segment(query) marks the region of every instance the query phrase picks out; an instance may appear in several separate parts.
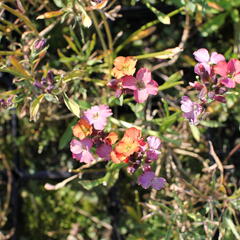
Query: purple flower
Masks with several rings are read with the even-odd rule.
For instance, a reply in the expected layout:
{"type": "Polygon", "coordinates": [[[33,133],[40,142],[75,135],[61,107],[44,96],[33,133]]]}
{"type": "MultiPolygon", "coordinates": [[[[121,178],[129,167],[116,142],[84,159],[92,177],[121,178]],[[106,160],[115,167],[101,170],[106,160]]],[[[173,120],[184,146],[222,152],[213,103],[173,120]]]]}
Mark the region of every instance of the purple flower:
{"type": "Polygon", "coordinates": [[[147,171],[140,175],[138,179],[138,184],[142,186],[145,190],[146,189],[150,187],[153,187],[154,189],[159,190],[165,186],[166,180],[163,178],[156,177],[154,172],[150,171],[147,171]]]}
{"type": "Polygon", "coordinates": [[[110,156],[111,150],[112,152],[112,147],[108,144],[102,143],[104,144],[101,144],[98,148],[97,146],[96,153],[99,157],[104,159],[106,160],[110,160],[111,157],[110,156]]]}
{"type": "Polygon", "coordinates": [[[153,136],[149,136],[147,139],[148,144],[149,148],[149,150],[147,152],[147,158],[151,160],[157,160],[158,157],[161,152],[157,150],[160,148],[161,144],[161,140],[157,137],[153,136]]]}
{"type": "Polygon", "coordinates": [[[39,51],[42,50],[45,46],[47,41],[45,40],[47,39],[38,39],[37,41],[36,39],[34,46],[35,50],[39,51]]]}
{"type": "Polygon", "coordinates": [[[201,48],[193,53],[193,54],[195,58],[199,63],[195,65],[194,71],[196,74],[201,76],[208,72],[209,76],[211,72],[211,66],[212,64],[216,64],[221,61],[225,61],[225,57],[221,54],[216,53],[218,52],[213,52],[210,56],[208,50],[204,48],[201,48]]]}
{"type": "Polygon", "coordinates": [[[91,153],[90,154],[90,150],[93,144],[91,139],[85,138],[85,139],[78,141],[80,140],[73,139],[70,144],[70,149],[72,153],[72,157],[75,159],[79,160],[80,162],[89,163],[93,161],[94,159],[91,153]]]}
{"type": "Polygon", "coordinates": [[[89,122],[89,123],[93,125],[96,130],[103,130],[107,123],[107,118],[112,115],[112,110],[106,105],[101,105],[97,106],[94,106],[92,107],[88,110],[84,112],[84,115],[89,122]]]}
{"type": "Polygon", "coordinates": [[[181,100],[181,109],[184,113],[184,117],[188,119],[189,120],[191,124],[195,125],[198,124],[198,119],[199,115],[203,112],[203,109],[201,105],[195,102],[192,102],[190,98],[187,96],[183,96],[181,100]]]}

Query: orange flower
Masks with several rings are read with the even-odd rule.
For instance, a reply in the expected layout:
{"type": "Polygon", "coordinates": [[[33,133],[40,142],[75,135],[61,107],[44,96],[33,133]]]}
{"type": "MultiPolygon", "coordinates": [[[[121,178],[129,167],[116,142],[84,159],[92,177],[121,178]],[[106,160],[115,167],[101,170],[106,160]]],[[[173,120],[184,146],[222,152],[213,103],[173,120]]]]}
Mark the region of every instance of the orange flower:
{"type": "Polygon", "coordinates": [[[138,141],[136,141],[133,139],[129,137],[125,137],[116,145],[115,150],[117,153],[122,154],[127,157],[131,155],[135,152],[139,151],[139,145],[138,141]]]}
{"type": "Polygon", "coordinates": [[[105,142],[110,145],[113,145],[118,140],[118,136],[116,132],[110,132],[106,138],[105,137],[105,142]]]}
{"type": "Polygon", "coordinates": [[[117,153],[116,151],[113,151],[110,153],[111,159],[114,163],[117,163],[128,162],[128,158],[122,154],[117,153]]]}
{"type": "Polygon", "coordinates": [[[135,67],[137,60],[133,59],[134,58],[127,56],[129,57],[118,56],[114,61],[114,67],[112,71],[113,76],[117,79],[119,79],[124,76],[127,75],[132,75],[134,74],[136,69],[135,67]]]}
{"type": "Polygon", "coordinates": [[[82,118],[83,119],[80,119],[76,125],[72,127],[73,134],[74,136],[79,138],[80,140],[84,139],[84,138],[92,133],[92,127],[86,119],[82,118]]]}
{"type": "Polygon", "coordinates": [[[141,136],[141,130],[138,129],[134,127],[132,127],[130,128],[125,131],[123,139],[126,137],[130,138],[136,141],[140,140],[141,136]]]}

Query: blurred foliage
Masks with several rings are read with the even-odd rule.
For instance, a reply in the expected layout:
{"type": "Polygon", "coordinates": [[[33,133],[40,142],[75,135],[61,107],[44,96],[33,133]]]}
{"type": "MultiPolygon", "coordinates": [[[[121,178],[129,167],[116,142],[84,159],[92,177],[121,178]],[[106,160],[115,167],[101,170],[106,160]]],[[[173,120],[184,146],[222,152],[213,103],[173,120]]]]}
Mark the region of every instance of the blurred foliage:
{"type": "Polygon", "coordinates": [[[28,0],[6,1],[0,1],[0,75],[1,79],[0,99],[6,99],[10,96],[14,96],[12,105],[7,109],[1,109],[0,116],[0,165],[2,174],[0,187],[1,195],[0,204],[3,210],[0,215],[1,236],[12,232],[14,214],[13,207],[14,201],[9,199],[13,175],[9,169],[14,168],[16,176],[18,171],[34,174],[40,171],[68,170],[78,168],[80,164],[72,159],[68,146],[72,136],[71,129],[81,112],[93,105],[101,103],[110,105],[114,113],[107,128],[123,130],[132,124],[142,127],[144,136],[151,135],[159,136],[163,143],[161,158],[156,163],[157,173],[166,178],[168,183],[165,189],[158,192],[141,189],[136,183],[136,177],[130,176],[124,169],[114,168],[110,164],[100,163],[84,171],[82,176],[58,191],[46,191],[43,187],[48,180],[29,179],[20,181],[20,214],[18,218],[18,238],[22,240],[27,239],[68,239],[127,239],[131,240],[150,239],[185,239],[189,240],[214,239],[240,239],[239,213],[240,207],[240,192],[239,187],[240,171],[238,162],[240,154],[239,150],[240,138],[240,106],[239,89],[233,94],[228,95],[226,104],[213,103],[208,106],[208,116],[196,127],[191,127],[181,116],[179,105],[180,99],[187,91],[190,96],[194,96],[197,92],[189,89],[188,83],[194,80],[193,66],[196,64],[192,54],[196,49],[203,47],[223,53],[227,59],[234,57],[238,59],[240,52],[240,20],[239,16],[240,2],[236,0],[135,0],[110,1],[103,8],[91,9],[88,1],[74,0],[32,1],[28,0]],[[137,104],[128,96],[123,99],[116,99],[106,85],[111,78],[112,59],[119,56],[135,56],[139,59],[138,66],[144,66],[153,70],[153,78],[160,84],[158,96],[150,98],[145,104],[137,104]],[[35,87],[34,83],[47,76],[49,69],[54,73],[54,89],[47,92],[35,87]],[[190,32],[181,49],[178,48],[185,27],[190,27],[190,32]],[[36,51],[36,41],[43,38],[48,39],[45,47],[36,51]],[[220,165],[210,152],[209,140],[213,143],[215,152],[220,159],[220,165]],[[170,62],[177,56],[176,61],[170,62]]]}

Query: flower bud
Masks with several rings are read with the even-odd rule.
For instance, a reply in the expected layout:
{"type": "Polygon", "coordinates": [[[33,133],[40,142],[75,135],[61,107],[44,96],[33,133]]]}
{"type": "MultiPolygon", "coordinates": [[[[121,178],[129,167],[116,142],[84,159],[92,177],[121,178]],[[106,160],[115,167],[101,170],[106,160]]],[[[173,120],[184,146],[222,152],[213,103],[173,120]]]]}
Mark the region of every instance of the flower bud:
{"type": "Polygon", "coordinates": [[[47,39],[39,39],[36,41],[35,42],[34,46],[35,50],[40,51],[45,47],[47,41],[45,40],[47,39]]]}

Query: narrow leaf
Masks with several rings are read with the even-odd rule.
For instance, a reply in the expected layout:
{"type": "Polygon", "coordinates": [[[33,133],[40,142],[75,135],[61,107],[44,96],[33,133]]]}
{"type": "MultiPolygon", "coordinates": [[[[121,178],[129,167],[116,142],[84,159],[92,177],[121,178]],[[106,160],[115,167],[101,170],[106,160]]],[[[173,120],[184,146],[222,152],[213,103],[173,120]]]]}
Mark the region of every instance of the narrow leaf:
{"type": "Polygon", "coordinates": [[[30,122],[31,120],[36,121],[37,119],[37,115],[39,111],[39,108],[43,98],[44,98],[44,94],[39,95],[31,104],[30,107],[30,122]]]}
{"type": "Polygon", "coordinates": [[[79,106],[73,99],[69,99],[67,95],[65,94],[67,93],[63,93],[64,102],[67,107],[72,113],[78,117],[80,117],[80,110],[79,106]]]}

